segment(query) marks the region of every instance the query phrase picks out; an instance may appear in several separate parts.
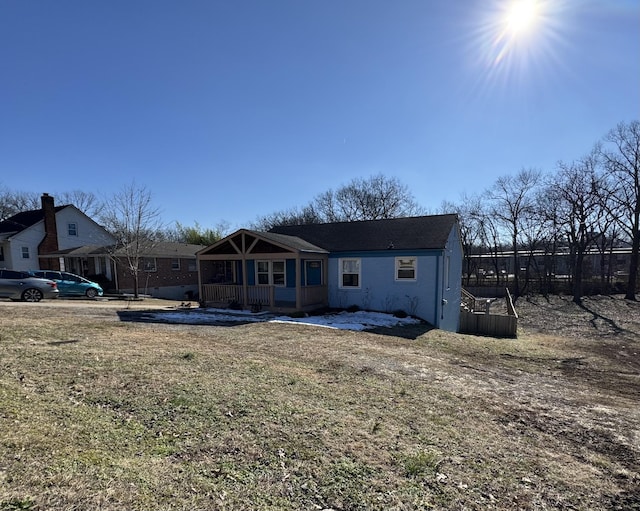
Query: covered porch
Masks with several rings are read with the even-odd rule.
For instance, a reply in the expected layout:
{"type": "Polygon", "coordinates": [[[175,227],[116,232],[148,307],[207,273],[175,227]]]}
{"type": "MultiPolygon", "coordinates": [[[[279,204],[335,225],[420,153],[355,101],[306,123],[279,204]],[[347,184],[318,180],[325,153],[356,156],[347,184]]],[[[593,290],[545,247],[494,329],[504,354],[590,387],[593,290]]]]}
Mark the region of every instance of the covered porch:
{"type": "Polygon", "coordinates": [[[197,256],[198,261],[200,302],[207,307],[222,307],[237,306],[254,310],[269,310],[282,312],[311,310],[328,306],[326,275],[328,252],[296,237],[242,229],[199,252],[197,256]]]}
{"type": "Polygon", "coordinates": [[[96,245],[86,245],[69,249],[43,254],[39,254],[39,269],[48,269],[65,271],[93,279],[100,277],[106,281],[110,282],[114,280],[115,274],[112,261],[108,253],[109,247],[105,247],[96,245]]]}

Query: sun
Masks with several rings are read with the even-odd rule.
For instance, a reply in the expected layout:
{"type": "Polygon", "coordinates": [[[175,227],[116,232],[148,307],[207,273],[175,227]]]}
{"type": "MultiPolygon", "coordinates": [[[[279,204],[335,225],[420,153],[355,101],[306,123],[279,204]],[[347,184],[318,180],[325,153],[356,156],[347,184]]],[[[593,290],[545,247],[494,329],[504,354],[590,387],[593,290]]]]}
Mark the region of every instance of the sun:
{"type": "Polygon", "coordinates": [[[506,13],[505,20],[505,30],[515,36],[523,34],[531,30],[536,23],[539,13],[539,8],[538,3],[534,0],[514,0],[506,13]]]}

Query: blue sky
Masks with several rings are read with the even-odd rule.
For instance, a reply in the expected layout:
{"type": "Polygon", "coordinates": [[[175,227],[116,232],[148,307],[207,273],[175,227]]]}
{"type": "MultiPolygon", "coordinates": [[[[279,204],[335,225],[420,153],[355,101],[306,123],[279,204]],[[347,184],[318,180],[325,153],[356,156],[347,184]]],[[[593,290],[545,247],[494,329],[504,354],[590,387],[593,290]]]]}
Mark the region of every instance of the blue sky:
{"type": "Polygon", "coordinates": [[[640,118],[640,2],[636,0],[538,0],[538,18],[529,31],[504,36],[503,18],[512,0],[109,0],[1,0],[0,5],[0,185],[13,190],[54,193],[81,189],[105,198],[133,181],[148,188],[165,221],[208,227],[224,222],[237,229],[270,212],[305,205],[317,194],[357,178],[382,173],[407,184],[419,204],[430,209],[490,186],[496,178],[528,167],[552,172],[558,160],[571,161],[585,154],[616,123],[640,118]]]}

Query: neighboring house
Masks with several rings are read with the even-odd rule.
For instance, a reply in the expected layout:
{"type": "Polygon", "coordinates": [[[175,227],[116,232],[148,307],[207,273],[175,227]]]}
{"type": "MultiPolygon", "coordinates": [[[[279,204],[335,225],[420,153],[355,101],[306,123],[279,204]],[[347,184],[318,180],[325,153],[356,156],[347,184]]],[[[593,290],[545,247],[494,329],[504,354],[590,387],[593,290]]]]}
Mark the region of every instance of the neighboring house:
{"type": "Polygon", "coordinates": [[[462,261],[462,253],[457,216],[453,214],[380,220],[276,227],[267,233],[241,229],[199,252],[197,256],[200,279],[200,300],[207,305],[227,305],[232,302],[249,307],[284,311],[311,310],[322,307],[343,308],[354,306],[364,309],[391,312],[400,310],[423,319],[442,330],[457,331],[459,322],[462,261]]]}
{"type": "Polygon", "coordinates": [[[53,197],[46,193],[41,196],[42,208],[19,213],[0,222],[0,266],[17,270],[36,270],[40,269],[63,270],[85,276],[101,276],[108,281],[113,277],[108,257],[100,247],[113,244],[115,240],[107,231],[73,205],[55,206],[53,197]]]}
{"type": "MultiPolygon", "coordinates": [[[[198,279],[196,253],[205,247],[199,245],[169,242],[158,242],[146,251],[140,259],[139,282],[139,294],[148,295],[158,298],[178,300],[196,300],[198,291],[198,279]]],[[[120,292],[133,293],[134,289],[134,278],[128,266],[127,259],[122,251],[115,251],[112,255],[116,270],[116,279],[115,286],[120,292]]]]}

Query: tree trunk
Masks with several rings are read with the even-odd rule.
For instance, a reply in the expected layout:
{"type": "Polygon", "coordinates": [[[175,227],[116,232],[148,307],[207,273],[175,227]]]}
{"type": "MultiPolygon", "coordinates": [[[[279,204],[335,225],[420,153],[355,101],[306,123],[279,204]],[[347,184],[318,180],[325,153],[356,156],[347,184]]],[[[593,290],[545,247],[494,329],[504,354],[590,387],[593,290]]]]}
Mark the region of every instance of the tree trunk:
{"type": "Polygon", "coordinates": [[[637,211],[633,214],[635,215],[632,235],[632,251],[630,260],[629,273],[625,298],[629,300],[636,300],[635,292],[636,292],[640,245],[640,211],[637,211]]]}
{"type": "Polygon", "coordinates": [[[582,251],[578,251],[576,255],[575,266],[574,270],[573,291],[573,302],[577,304],[581,304],[582,290],[583,268],[583,263],[584,255],[582,251]]]}
{"type": "Polygon", "coordinates": [[[133,274],[134,286],[134,298],[137,299],[139,298],[139,277],[138,272],[136,272],[133,274]]]}

